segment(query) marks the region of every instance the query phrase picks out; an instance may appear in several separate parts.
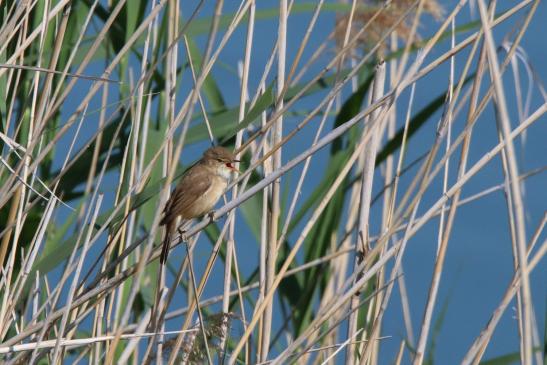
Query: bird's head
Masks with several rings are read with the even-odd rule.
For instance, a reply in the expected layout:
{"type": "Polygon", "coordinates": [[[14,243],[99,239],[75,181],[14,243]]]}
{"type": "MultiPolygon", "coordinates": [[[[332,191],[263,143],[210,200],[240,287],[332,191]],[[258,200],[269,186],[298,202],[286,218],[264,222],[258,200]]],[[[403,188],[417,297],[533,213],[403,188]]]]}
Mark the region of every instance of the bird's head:
{"type": "Polygon", "coordinates": [[[233,165],[240,160],[236,160],[234,154],[226,148],[218,146],[219,147],[213,147],[205,151],[202,158],[203,162],[210,166],[214,167],[218,174],[228,179],[230,178],[232,172],[239,173],[239,170],[233,165]]]}

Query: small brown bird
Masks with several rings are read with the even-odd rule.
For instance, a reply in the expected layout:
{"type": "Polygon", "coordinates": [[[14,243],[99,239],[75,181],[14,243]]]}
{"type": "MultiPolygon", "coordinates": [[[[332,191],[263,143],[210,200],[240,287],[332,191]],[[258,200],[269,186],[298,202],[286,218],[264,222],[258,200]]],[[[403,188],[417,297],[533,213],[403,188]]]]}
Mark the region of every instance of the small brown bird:
{"type": "Polygon", "coordinates": [[[184,174],[167,202],[163,212],[164,215],[159,225],[166,225],[166,232],[161,254],[160,261],[163,265],[166,262],[170,246],[171,237],[177,225],[177,221],[180,216],[180,222],[182,222],[202,216],[210,212],[223,193],[230,181],[233,172],[240,172],[234,167],[233,163],[238,162],[235,158],[232,152],[222,147],[214,147],[205,151],[201,159],[189,168],[184,174]]]}

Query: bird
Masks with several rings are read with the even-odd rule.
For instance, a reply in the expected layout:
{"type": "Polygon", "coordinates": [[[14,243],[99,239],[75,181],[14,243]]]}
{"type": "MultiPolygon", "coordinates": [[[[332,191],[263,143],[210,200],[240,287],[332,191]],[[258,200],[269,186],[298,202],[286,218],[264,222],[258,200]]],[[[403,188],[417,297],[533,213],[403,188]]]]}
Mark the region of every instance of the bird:
{"type": "Polygon", "coordinates": [[[184,173],[166,204],[163,211],[163,216],[160,222],[160,226],[166,226],[166,231],[159,263],[165,264],[169,252],[171,237],[177,227],[178,222],[183,222],[209,214],[226,189],[234,173],[239,173],[234,163],[239,162],[231,151],[223,147],[218,146],[207,149],[201,158],[189,168],[184,173]]]}

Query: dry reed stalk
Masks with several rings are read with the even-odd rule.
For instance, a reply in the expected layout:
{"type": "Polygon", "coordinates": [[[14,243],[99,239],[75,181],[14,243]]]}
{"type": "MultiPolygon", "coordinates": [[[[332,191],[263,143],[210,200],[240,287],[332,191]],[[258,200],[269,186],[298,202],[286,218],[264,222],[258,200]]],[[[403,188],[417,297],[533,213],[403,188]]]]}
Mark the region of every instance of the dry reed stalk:
{"type": "MultiPolygon", "coordinates": [[[[252,0],[242,1],[234,14],[222,15],[224,1],[216,1],[200,66],[193,63],[191,27],[206,10],[201,1],[189,12],[176,0],[153,1],[124,36],[119,26],[129,2],[119,2],[110,9],[98,1],[92,2],[76,23],[71,20],[77,5],[62,0],[55,4],[15,3],[3,10],[7,20],[0,27],[0,56],[10,49],[6,67],[0,67],[0,82],[9,92],[1,111],[6,120],[0,135],[4,147],[0,169],[0,208],[7,218],[0,233],[0,258],[7,260],[0,278],[3,359],[12,363],[45,360],[58,364],[68,359],[93,363],[152,361],[191,359],[187,334],[178,333],[170,340],[162,329],[171,324],[185,330],[200,324],[192,349],[203,346],[200,359],[214,362],[214,351],[232,356],[229,361],[253,362],[253,348],[259,361],[278,363],[301,361],[308,363],[334,363],[342,351],[361,354],[360,363],[377,364],[381,347],[379,337],[387,307],[393,305],[392,284],[399,283],[407,338],[413,343],[409,301],[402,262],[413,237],[439,216],[439,252],[426,303],[414,363],[421,363],[429,348],[427,344],[443,272],[448,261],[447,245],[456,228],[454,221],[458,207],[508,187],[507,210],[514,255],[514,275],[498,307],[463,359],[464,364],[480,362],[506,307],[516,298],[523,362],[539,361],[538,333],[532,298],[531,274],[547,252],[547,243],[538,243],[547,221],[545,214],[531,239],[526,241],[521,181],[544,170],[544,166],[520,175],[513,140],[538,123],[547,111],[545,104],[528,108],[519,89],[524,87],[514,61],[539,1],[522,0],[494,18],[495,2],[489,10],[479,1],[480,21],[472,33],[456,44],[453,25],[467,3],[463,0],[451,9],[428,41],[414,43],[422,12],[428,10],[429,1],[412,1],[362,54],[357,51],[364,34],[386,19],[388,8],[374,8],[359,30],[350,26],[360,10],[357,0],[343,8],[350,20],[345,24],[343,41],[331,42],[341,30],[326,32],[316,24],[332,4],[315,4],[307,10],[311,18],[296,48],[290,27],[302,4],[282,3],[277,37],[264,64],[260,66],[259,47],[250,47],[262,13],[252,0]],[[250,166],[232,185],[232,200],[224,203],[214,217],[228,216],[221,230],[211,226],[207,232],[215,241],[203,274],[200,253],[193,251],[200,232],[212,223],[208,218],[196,224],[187,231],[193,242],[178,269],[154,277],[159,216],[177,167],[179,154],[187,149],[194,118],[202,119],[210,141],[219,137],[207,80],[214,79],[224,48],[238,42],[237,29],[249,15],[244,59],[240,73],[239,109],[235,114],[240,124],[269,91],[266,85],[275,73],[279,76],[274,105],[261,106],[262,125],[236,130],[231,141],[241,153],[251,150],[250,166]],[[452,68],[440,131],[415,177],[401,179],[409,134],[410,108],[419,81],[454,59],[465,65],[457,80],[452,68]],[[341,209],[348,215],[345,227],[331,232],[328,242],[330,250],[302,261],[329,201],[335,201],[337,188],[347,197],[363,195],[361,211],[378,202],[382,220],[379,236],[365,235],[375,246],[352,272],[346,270],[355,230],[368,231],[364,214],[346,201],[341,209]],[[355,94],[357,84],[376,55],[399,41],[403,40],[401,53],[390,63],[390,90],[371,104],[324,133],[334,105],[343,100],[351,82],[355,94]],[[305,213],[298,212],[306,185],[317,183],[308,177],[321,150],[351,133],[364,117],[375,121],[376,133],[365,132],[357,146],[349,151],[342,172],[305,213]],[[75,232],[59,271],[59,279],[44,265],[61,218],[59,211],[73,204],[63,187],[89,148],[91,161],[83,179],[81,203],[71,215],[75,232]],[[262,216],[256,220],[261,242],[277,252],[287,242],[292,242],[282,263],[272,255],[242,266],[240,229],[253,220],[236,218],[236,209],[257,194],[262,194],[262,216]],[[404,123],[397,168],[393,165],[394,151],[387,159],[380,193],[372,199],[373,146],[368,145],[367,160],[358,158],[367,142],[385,134],[392,138],[398,121],[396,111],[410,88],[411,98],[404,123]],[[299,321],[298,306],[280,314],[273,303],[279,299],[283,311],[291,295],[279,285],[299,282],[316,269],[324,272],[311,289],[315,296],[310,316],[297,331],[292,320],[299,321]],[[499,141],[467,168],[472,132],[492,100],[498,111],[499,141]],[[240,307],[244,336],[228,341],[228,323],[217,333],[221,346],[207,332],[209,305],[221,300],[223,313],[240,307]],[[462,198],[462,188],[500,153],[505,182],[462,198]],[[492,34],[498,25],[511,20],[522,10],[527,10],[506,47],[506,58],[498,61],[492,34]],[[204,290],[223,276],[215,274],[218,255],[225,237],[228,243],[224,266],[224,293],[202,301],[204,290]],[[511,106],[503,76],[510,61],[515,79],[519,125],[511,127],[508,116],[511,106]],[[93,77],[89,65],[116,31],[124,43],[106,51],[104,71],[93,77]],[[286,212],[279,209],[287,174],[303,166],[286,212]],[[53,176],[44,176],[44,169],[65,139],[70,143],[53,176]],[[365,316],[364,327],[351,329],[346,337],[340,326],[351,315],[353,324],[358,310],[365,316]],[[141,201],[161,169],[161,191],[141,208],[141,201]],[[147,293],[150,278],[157,279],[156,307],[150,308],[147,293]],[[325,89],[303,113],[299,109],[318,84],[325,89]],[[451,48],[431,57],[451,27],[451,48]],[[309,133],[311,144],[294,152],[295,138],[309,133]],[[144,333],[149,321],[155,324],[145,345],[133,336],[144,333]],[[377,289],[358,304],[354,295],[364,287],[377,289]],[[76,99],[70,100],[86,78],[95,82],[76,99]],[[98,110],[98,127],[87,135],[89,117],[98,110]],[[97,32],[90,26],[103,9],[108,9],[97,32]],[[247,93],[257,69],[261,79],[255,92],[247,93]],[[178,56],[179,41],[185,43],[188,66],[178,56]],[[483,40],[474,75],[471,71],[477,49],[483,40]],[[155,126],[167,127],[155,144],[155,126]],[[178,294],[188,299],[187,308],[179,308],[178,294]],[[424,204],[424,196],[439,191],[441,195],[424,204]],[[102,192],[111,185],[112,199],[102,199],[102,192]],[[193,83],[178,82],[185,70],[193,83]],[[450,127],[462,115],[466,126],[450,127]],[[184,287],[183,277],[187,269],[192,283],[184,287]],[[406,38],[392,33],[407,26],[406,38]],[[464,88],[469,74],[475,77],[469,89],[464,88]],[[123,83],[113,83],[115,71],[120,73],[123,83]],[[261,278],[244,277],[253,268],[261,278]],[[280,354],[270,345],[288,345],[280,354]],[[77,339],[82,330],[90,332],[89,338],[77,339]],[[180,14],[189,15],[183,24],[176,21],[180,14]],[[100,202],[109,212],[99,217],[100,202]],[[458,163],[451,156],[461,147],[458,163]],[[62,48],[70,38],[74,49],[62,48]],[[423,48],[413,60],[415,45],[423,48]],[[21,110],[21,93],[28,99],[21,110]],[[130,97],[110,103],[117,95],[130,97]],[[74,24],[82,33],[72,36],[74,24]],[[336,45],[333,55],[323,52],[336,45]],[[280,155],[291,157],[282,165],[280,155]],[[321,32],[319,44],[312,36],[321,32]],[[271,70],[277,58],[277,73],[271,70]],[[71,101],[75,110],[66,112],[71,101]],[[258,296],[250,291],[259,286],[258,296]]],[[[402,345],[392,354],[398,364],[408,357],[402,345]]],[[[347,355],[347,363],[358,362],[347,355]]]]}

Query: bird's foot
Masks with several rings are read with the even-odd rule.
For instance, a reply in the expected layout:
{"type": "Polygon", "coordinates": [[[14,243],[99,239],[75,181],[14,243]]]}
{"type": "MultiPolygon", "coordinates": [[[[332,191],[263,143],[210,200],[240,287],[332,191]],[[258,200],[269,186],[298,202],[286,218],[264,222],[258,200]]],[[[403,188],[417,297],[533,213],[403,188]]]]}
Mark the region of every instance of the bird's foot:
{"type": "Polygon", "coordinates": [[[179,232],[181,242],[188,242],[188,239],[186,235],[186,230],[182,229],[183,228],[178,228],[178,234],[179,232]]]}
{"type": "Polygon", "coordinates": [[[214,210],[207,213],[207,217],[209,218],[211,222],[216,222],[218,220],[216,216],[215,217],[215,212],[214,210]]]}

